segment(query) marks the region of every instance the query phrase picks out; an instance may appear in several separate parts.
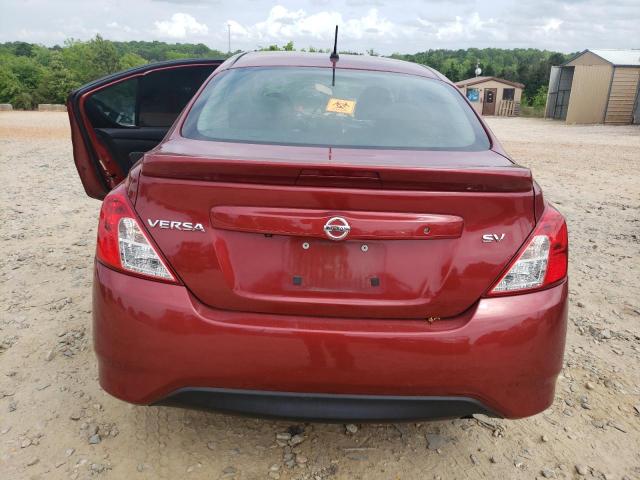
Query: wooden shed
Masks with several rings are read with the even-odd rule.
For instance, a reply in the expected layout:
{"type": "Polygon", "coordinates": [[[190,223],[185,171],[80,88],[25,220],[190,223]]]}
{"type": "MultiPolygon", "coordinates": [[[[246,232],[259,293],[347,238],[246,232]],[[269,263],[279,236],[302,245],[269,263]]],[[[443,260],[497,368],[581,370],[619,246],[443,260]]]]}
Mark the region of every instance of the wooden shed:
{"type": "Polygon", "coordinates": [[[519,115],[523,84],[491,76],[480,76],[457,82],[455,83],[463,92],[474,108],[479,114],[486,115],[512,116],[519,115]]]}
{"type": "Polygon", "coordinates": [[[562,119],[568,123],[587,124],[605,123],[610,124],[623,124],[640,123],[640,114],[638,102],[640,87],[640,49],[622,50],[602,50],[585,50],[564,64],[552,67],[550,77],[545,116],[549,118],[562,119]]]}

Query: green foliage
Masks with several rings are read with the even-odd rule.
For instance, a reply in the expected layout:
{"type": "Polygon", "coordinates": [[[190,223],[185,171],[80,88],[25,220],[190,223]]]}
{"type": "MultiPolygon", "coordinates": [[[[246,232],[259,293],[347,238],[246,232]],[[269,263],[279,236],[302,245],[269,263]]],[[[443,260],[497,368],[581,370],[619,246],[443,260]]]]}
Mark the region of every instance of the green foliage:
{"type": "Polygon", "coordinates": [[[225,58],[229,55],[220,51],[211,49],[202,43],[198,44],[169,44],[157,41],[150,42],[144,41],[130,41],[128,42],[111,42],[115,47],[119,55],[124,55],[127,53],[133,53],[141,57],[148,63],[175,59],[188,58],[225,58]]]}
{"type": "Polygon", "coordinates": [[[265,47],[260,47],[259,51],[281,51],[284,49],[275,44],[265,47]]]}
{"type": "MultiPolygon", "coordinates": [[[[62,46],[47,47],[40,45],[23,42],[8,42],[0,44],[0,103],[12,103],[15,108],[29,109],[35,107],[37,103],[64,103],[69,92],[83,84],[112,73],[153,62],[177,59],[202,57],[209,58],[226,58],[228,54],[210,48],[203,44],[169,44],[162,42],[144,42],[140,41],[124,42],[112,42],[98,35],[87,42],[69,38],[62,46]]],[[[293,50],[293,42],[289,42],[284,48],[293,50]]]]}
{"type": "Polygon", "coordinates": [[[477,63],[481,66],[483,76],[495,76],[509,80],[519,82],[525,85],[524,93],[527,99],[533,100],[541,87],[547,85],[551,66],[562,64],[572,56],[559,53],[535,49],[501,49],[493,48],[479,49],[471,48],[464,50],[430,50],[414,54],[393,54],[391,57],[427,65],[438,70],[454,82],[474,77],[477,63]]]}
{"type": "Polygon", "coordinates": [[[119,70],[124,70],[140,66],[148,63],[144,58],[137,54],[132,52],[128,52],[123,55],[119,60],[119,70]]]}
{"type": "MultiPolygon", "coordinates": [[[[6,53],[0,53],[0,103],[10,103],[17,109],[32,109],[34,104],[33,93],[42,79],[45,69],[36,61],[30,57],[22,55],[13,55],[6,53]]],[[[29,45],[17,41],[18,45],[16,51],[23,53],[32,51],[27,49],[23,45],[29,45]]]]}
{"type": "Polygon", "coordinates": [[[22,89],[21,85],[16,75],[9,69],[4,67],[6,65],[6,61],[4,57],[0,57],[0,64],[4,66],[0,70],[0,103],[12,103],[12,102],[16,95],[20,94],[22,89]]]}
{"type": "MultiPolygon", "coordinates": [[[[229,54],[210,48],[203,44],[171,44],[155,41],[112,42],[97,35],[89,41],[70,39],[61,46],[48,47],[24,42],[8,42],[0,44],[0,103],[13,103],[16,108],[31,108],[37,103],[63,103],[70,90],[80,85],[115,72],[153,62],[187,58],[226,58],[229,54]]],[[[455,82],[473,76],[478,60],[483,71],[482,75],[496,76],[526,84],[522,105],[544,106],[550,66],[562,64],[569,56],[559,53],[534,49],[516,49],[510,50],[487,48],[489,49],[430,50],[413,54],[393,54],[392,57],[427,65],[438,70],[455,82]]],[[[260,49],[269,51],[295,51],[295,44],[291,41],[281,46],[274,44],[260,49]]],[[[311,46],[301,51],[329,53],[330,49],[318,49],[311,46]]],[[[372,55],[378,55],[372,48],[368,53],[372,55]]]]}
{"type": "Polygon", "coordinates": [[[81,83],[72,72],[65,66],[62,54],[58,52],[52,54],[49,66],[36,90],[36,98],[39,103],[53,103],[57,104],[65,102],[66,98],[71,91],[81,85],[81,83]]]}
{"type": "Polygon", "coordinates": [[[541,85],[537,91],[531,102],[531,106],[539,108],[544,108],[546,104],[547,97],[548,91],[548,85],[541,85]]]}
{"type": "Polygon", "coordinates": [[[119,65],[119,56],[113,43],[103,39],[100,35],[96,35],[96,37],[88,42],[88,54],[89,74],[91,78],[99,78],[106,75],[118,72],[120,70],[119,65]]]}
{"type": "Polygon", "coordinates": [[[26,56],[28,57],[32,55],[32,49],[36,46],[33,44],[31,44],[24,42],[17,41],[19,42],[7,42],[0,45],[0,50],[10,54],[14,56],[26,56]]]}
{"type": "Polygon", "coordinates": [[[42,66],[38,64],[35,60],[29,57],[21,56],[18,56],[8,59],[8,66],[13,73],[17,78],[24,90],[31,90],[36,87],[43,74],[44,70],[42,66]]]}
{"type": "Polygon", "coordinates": [[[540,86],[532,98],[527,97],[523,94],[521,101],[521,115],[531,117],[543,117],[547,98],[548,87],[546,84],[540,86]]]}
{"type": "Polygon", "coordinates": [[[525,117],[531,117],[544,118],[544,107],[535,107],[521,104],[520,112],[520,116],[525,117]]]}
{"type": "Polygon", "coordinates": [[[87,42],[71,39],[66,42],[62,52],[64,65],[72,71],[81,83],[85,83],[120,70],[120,56],[113,42],[103,39],[99,34],[95,38],[87,42]]]}
{"type": "Polygon", "coordinates": [[[36,103],[32,94],[24,91],[19,93],[13,97],[11,102],[14,109],[26,110],[30,110],[36,108],[36,103]]]}
{"type": "MultiPolygon", "coordinates": [[[[266,47],[260,47],[259,50],[262,51],[293,51],[297,50],[295,49],[293,41],[289,41],[288,43],[282,46],[278,46],[277,44],[273,44],[266,47]]],[[[317,50],[312,50],[312,47],[310,47],[309,51],[315,51],[317,50]]],[[[305,51],[304,49],[301,51],[305,51]]]]}

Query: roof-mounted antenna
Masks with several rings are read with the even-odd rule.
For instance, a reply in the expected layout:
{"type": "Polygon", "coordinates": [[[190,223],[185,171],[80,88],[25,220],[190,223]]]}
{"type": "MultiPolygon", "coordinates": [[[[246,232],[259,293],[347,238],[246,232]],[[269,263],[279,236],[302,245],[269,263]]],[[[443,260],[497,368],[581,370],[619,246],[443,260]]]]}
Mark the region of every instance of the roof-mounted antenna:
{"type": "Polygon", "coordinates": [[[339,59],[339,55],[337,51],[338,26],[337,24],[335,28],[334,47],[333,51],[330,56],[330,62],[331,60],[333,66],[332,69],[332,86],[335,86],[335,72],[336,64],[339,59]]]}
{"type": "Polygon", "coordinates": [[[330,60],[334,63],[338,61],[339,60],[339,56],[337,50],[338,27],[338,25],[337,24],[335,28],[334,47],[333,51],[330,56],[330,60]]]}

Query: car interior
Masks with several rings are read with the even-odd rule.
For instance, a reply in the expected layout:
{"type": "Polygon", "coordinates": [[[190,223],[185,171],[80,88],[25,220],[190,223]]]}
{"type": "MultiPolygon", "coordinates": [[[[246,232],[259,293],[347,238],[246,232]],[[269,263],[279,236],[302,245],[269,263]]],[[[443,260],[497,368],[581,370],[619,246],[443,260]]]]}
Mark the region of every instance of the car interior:
{"type": "Polygon", "coordinates": [[[133,164],[147,151],[156,146],[163,138],[179,114],[201,85],[218,65],[204,65],[154,71],[142,76],[127,79],[99,90],[89,96],[85,104],[85,112],[97,135],[111,154],[124,173],[128,172],[133,164]]]}
{"type": "Polygon", "coordinates": [[[402,148],[480,150],[488,148],[488,142],[477,120],[463,103],[462,97],[450,87],[433,80],[426,80],[415,77],[406,78],[390,73],[342,71],[337,77],[335,86],[331,85],[329,76],[316,68],[276,68],[238,69],[224,72],[208,85],[196,101],[185,122],[182,132],[185,137],[203,140],[273,144],[373,148],[402,148]],[[334,102],[340,102],[352,112],[333,111],[330,106],[334,102]]]}

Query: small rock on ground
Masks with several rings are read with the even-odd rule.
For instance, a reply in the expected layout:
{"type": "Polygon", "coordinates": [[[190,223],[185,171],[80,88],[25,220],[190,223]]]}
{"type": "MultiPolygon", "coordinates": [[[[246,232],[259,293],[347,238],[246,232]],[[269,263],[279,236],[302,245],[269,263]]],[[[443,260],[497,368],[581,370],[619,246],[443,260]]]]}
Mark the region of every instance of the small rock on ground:
{"type": "Polygon", "coordinates": [[[358,429],[358,427],[354,424],[347,424],[345,427],[347,433],[352,434],[353,434],[357,433],[358,429]]]}

